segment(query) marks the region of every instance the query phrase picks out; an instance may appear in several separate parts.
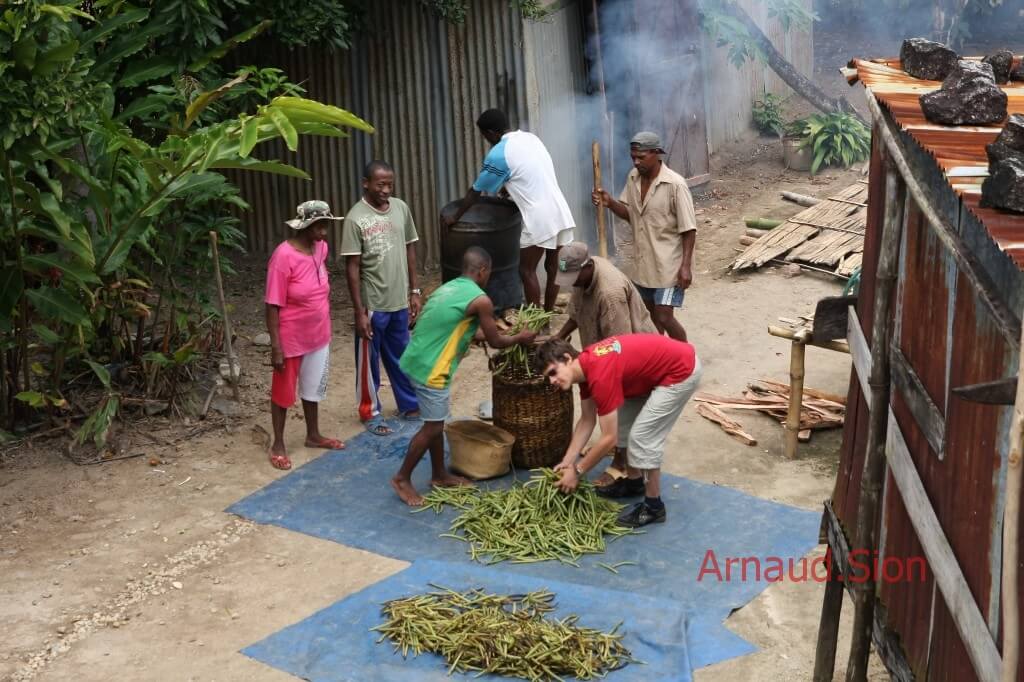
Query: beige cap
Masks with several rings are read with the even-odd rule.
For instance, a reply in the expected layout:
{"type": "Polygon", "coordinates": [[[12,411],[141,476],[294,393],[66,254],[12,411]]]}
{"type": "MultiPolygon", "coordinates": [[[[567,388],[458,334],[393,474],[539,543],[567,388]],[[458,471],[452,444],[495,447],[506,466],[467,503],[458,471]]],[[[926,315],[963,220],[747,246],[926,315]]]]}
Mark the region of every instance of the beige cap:
{"type": "Polygon", "coordinates": [[[587,244],[579,241],[574,241],[560,248],[558,256],[557,273],[554,281],[561,287],[573,286],[581,269],[590,262],[589,251],[587,244]]]}

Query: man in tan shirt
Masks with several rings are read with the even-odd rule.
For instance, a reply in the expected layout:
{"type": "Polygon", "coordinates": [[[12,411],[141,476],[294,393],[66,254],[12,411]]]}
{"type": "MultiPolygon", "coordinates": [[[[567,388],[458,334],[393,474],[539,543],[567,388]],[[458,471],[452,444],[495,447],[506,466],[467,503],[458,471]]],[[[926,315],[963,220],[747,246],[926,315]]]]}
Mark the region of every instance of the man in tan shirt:
{"type": "MultiPolygon", "coordinates": [[[[556,281],[560,288],[572,287],[567,313],[569,317],[554,337],[568,340],[573,331],[579,330],[580,347],[584,348],[612,336],[640,333],[659,333],[633,283],[608,260],[600,257],[591,257],[586,243],[576,241],[562,247],[558,254],[556,281]]],[[[594,482],[599,488],[612,484],[624,475],[627,460],[625,449],[617,447],[610,467],[594,482]]]]}
{"type": "Polygon", "coordinates": [[[692,198],[685,179],[664,164],[661,157],[664,153],[660,139],[654,132],[640,132],[631,140],[631,156],[634,167],[618,200],[602,189],[596,189],[593,194],[594,205],[606,205],[619,218],[630,223],[634,237],[634,260],[631,278],[640,293],[659,331],[681,341],[686,341],[686,332],[674,315],[674,309],[682,306],[684,292],[692,282],[692,261],[696,232],[696,223],[692,198]]]}

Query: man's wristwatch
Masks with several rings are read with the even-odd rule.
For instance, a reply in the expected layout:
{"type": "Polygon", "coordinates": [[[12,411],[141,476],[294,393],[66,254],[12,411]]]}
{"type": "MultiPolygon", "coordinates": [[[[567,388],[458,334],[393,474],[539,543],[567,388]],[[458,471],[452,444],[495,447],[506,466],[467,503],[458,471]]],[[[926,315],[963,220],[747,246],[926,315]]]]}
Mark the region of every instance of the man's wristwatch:
{"type": "Polygon", "coordinates": [[[421,289],[417,288],[415,288],[410,290],[410,295],[413,295],[420,296],[422,293],[421,289]]]}

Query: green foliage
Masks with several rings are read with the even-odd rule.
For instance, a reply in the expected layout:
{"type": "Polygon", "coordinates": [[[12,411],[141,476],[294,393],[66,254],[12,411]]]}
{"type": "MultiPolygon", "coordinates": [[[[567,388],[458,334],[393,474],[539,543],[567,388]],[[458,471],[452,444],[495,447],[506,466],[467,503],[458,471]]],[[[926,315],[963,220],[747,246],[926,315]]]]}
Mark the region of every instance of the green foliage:
{"type": "Polygon", "coordinates": [[[357,6],[343,0],[261,0],[259,7],[264,16],[275,21],[271,31],[276,39],[289,46],[306,46],[312,44],[320,44],[330,49],[348,49],[351,45],[354,28],[358,25],[360,18],[357,6]]]}
{"type": "Polygon", "coordinates": [[[816,114],[792,123],[788,129],[802,138],[801,148],[811,148],[813,155],[811,174],[817,173],[820,168],[832,165],[846,167],[867,158],[870,153],[871,130],[860,120],[848,113],[831,113],[829,114],[816,114]]]}
{"type": "Polygon", "coordinates": [[[277,69],[246,67],[224,76],[214,61],[229,49],[267,29],[261,20],[246,28],[232,27],[232,11],[248,5],[247,0],[170,0],[134,8],[120,2],[93,2],[90,17],[78,9],[78,2],[25,0],[0,13],[0,43],[13,58],[0,63],[6,86],[0,94],[0,349],[7,372],[0,382],[0,415],[9,425],[17,413],[66,409],[66,392],[76,391],[75,407],[89,406],[76,438],[102,447],[127,394],[137,393],[173,403],[194,376],[194,365],[220,347],[223,331],[208,294],[212,268],[208,233],[215,232],[225,251],[242,248],[237,212],[247,207],[222,172],[230,169],[274,173],[309,179],[301,169],[255,155],[261,143],[280,138],[294,151],[303,135],[345,136],[348,128],[372,132],[372,126],[344,110],[301,98],[302,90],[277,69]]]}
{"type": "Polygon", "coordinates": [[[80,48],[80,42],[74,29],[76,22],[63,18],[79,12],[70,2],[46,2],[27,0],[16,7],[0,13],[0,61],[0,74],[4,82],[0,92],[0,149],[9,150],[18,142],[27,138],[45,141],[72,121],[88,116],[101,107],[110,90],[105,83],[92,81],[88,76],[91,60],[80,48]]]}
{"type": "Polygon", "coordinates": [[[783,106],[786,98],[766,92],[762,98],[755,101],[752,107],[752,117],[756,128],[763,134],[773,134],[781,137],[784,131],[783,106]]]}
{"type": "MultiPolygon", "coordinates": [[[[728,59],[736,68],[740,68],[748,61],[767,62],[767,57],[759,43],[745,24],[724,8],[722,0],[698,0],[698,4],[702,27],[716,42],[717,46],[728,48],[728,59]]],[[[819,17],[805,8],[800,0],[765,0],[769,18],[777,19],[786,32],[794,28],[798,30],[807,30],[819,17]]],[[[732,4],[735,0],[724,0],[732,4]]]]}
{"type": "MultiPolygon", "coordinates": [[[[415,0],[422,6],[446,21],[453,24],[461,24],[465,21],[469,5],[468,0],[415,0]]],[[[523,18],[533,20],[541,20],[547,17],[551,11],[542,0],[509,0],[510,6],[515,7],[523,18]]]]}

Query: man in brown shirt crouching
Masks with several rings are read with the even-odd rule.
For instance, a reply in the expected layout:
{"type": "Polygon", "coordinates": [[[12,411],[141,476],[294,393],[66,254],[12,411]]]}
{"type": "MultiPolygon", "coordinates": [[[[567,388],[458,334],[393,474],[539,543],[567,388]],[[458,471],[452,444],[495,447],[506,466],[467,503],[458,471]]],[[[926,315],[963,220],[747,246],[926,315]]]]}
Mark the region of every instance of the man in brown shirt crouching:
{"type": "MultiPolygon", "coordinates": [[[[590,256],[587,243],[575,241],[562,247],[558,255],[556,281],[560,288],[571,287],[570,301],[567,312],[568,319],[554,336],[568,341],[573,331],[579,330],[580,347],[584,348],[612,336],[641,333],[659,333],[638,291],[629,278],[605,258],[590,256]]],[[[608,486],[626,474],[626,447],[616,447],[611,466],[594,482],[599,488],[608,486]]]]}

